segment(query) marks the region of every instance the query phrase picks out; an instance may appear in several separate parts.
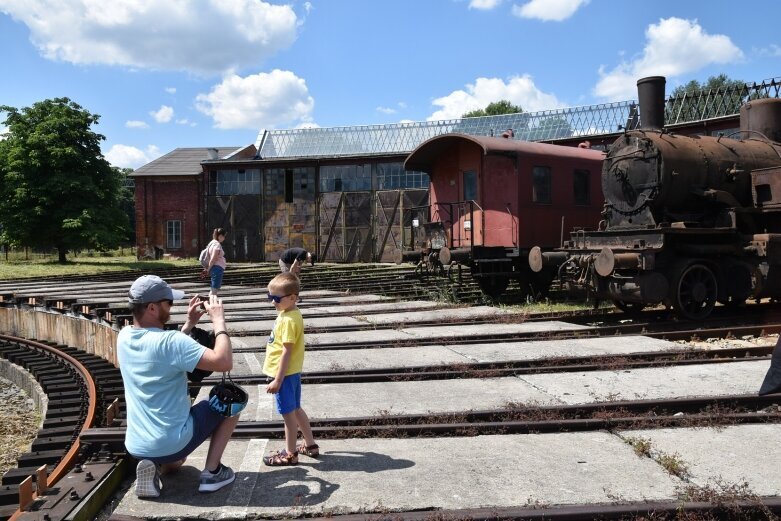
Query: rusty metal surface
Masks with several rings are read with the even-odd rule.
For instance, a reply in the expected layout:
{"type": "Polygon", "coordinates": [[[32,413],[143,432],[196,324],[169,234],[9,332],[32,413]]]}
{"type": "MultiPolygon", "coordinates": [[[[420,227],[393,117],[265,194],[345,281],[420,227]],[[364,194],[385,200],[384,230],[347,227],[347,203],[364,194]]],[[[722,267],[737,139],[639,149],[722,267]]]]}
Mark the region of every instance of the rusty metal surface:
{"type": "Polygon", "coordinates": [[[754,203],[757,207],[764,211],[778,211],[781,207],[781,166],[769,168],[758,169],[751,172],[752,188],[752,192],[754,203]]]}
{"type": "MultiPolygon", "coordinates": [[[[602,184],[607,204],[616,212],[629,217],[639,214],[643,208],[675,210],[694,214],[716,196],[724,194],[724,203],[735,202],[730,206],[752,206],[752,197],[750,172],[755,169],[778,166],[781,161],[781,146],[758,141],[740,141],[726,138],[678,136],[651,131],[634,131],[618,139],[610,149],[602,170],[602,184]],[[710,196],[708,190],[719,191],[710,196]]],[[[660,221],[660,216],[654,214],[656,223],[660,221]]]]}
{"type": "Polygon", "coordinates": [[[741,106],[740,111],[740,122],[741,130],[745,131],[743,137],[748,139],[755,138],[766,138],[776,142],[781,142],[781,100],[775,99],[756,99],[748,102],[741,106]]]}

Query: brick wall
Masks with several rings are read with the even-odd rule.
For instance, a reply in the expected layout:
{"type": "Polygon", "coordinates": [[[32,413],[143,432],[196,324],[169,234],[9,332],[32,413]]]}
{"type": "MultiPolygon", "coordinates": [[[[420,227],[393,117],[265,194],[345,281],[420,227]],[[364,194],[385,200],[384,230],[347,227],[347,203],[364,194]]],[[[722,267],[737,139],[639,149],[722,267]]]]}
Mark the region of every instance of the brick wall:
{"type": "Polygon", "coordinates": [[[201,225],[204,220],[201,195],[201,176],[188,176],[166,177],[157,176],[153,177],[137,177],[135,183],[136,217],[136,244],[139,258],[155,256],[155,246],[164,253],[179,257],[196,257],[202,248],[201,225]],[[170,220],[181,220],[182,227],[181,248],[169,249],[166,243],[166,223],[170,220]]]}

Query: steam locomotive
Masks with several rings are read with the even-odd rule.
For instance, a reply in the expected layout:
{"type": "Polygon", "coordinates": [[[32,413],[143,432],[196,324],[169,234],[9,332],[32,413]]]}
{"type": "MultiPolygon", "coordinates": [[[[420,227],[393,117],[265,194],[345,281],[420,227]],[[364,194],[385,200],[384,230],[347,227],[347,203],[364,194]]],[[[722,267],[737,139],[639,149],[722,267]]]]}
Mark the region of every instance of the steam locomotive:
{"type": "Polygon", "coordinates": [[[605,204],[597,231],[573,231],[564,246],[551,251],[536,247],[529,252],[529,265],[536,272],[554,268],[561,282],[589,291],[597,299],[608,299],[623,310],[638,310],[648,305],[664,304],[683,316],[695,320],[707,317],[717,303],[736,306],[750,299],[781,296],[781,106],[780,99],[757,99],[744,103],[740,109],[740,132],[731,136],[686,136],[673,134],[664,128],[664,77],[654,76],[637,81],[641,123],[639,130],[627,131],[610,146],[602,168],[602,188],[605,204]]]}

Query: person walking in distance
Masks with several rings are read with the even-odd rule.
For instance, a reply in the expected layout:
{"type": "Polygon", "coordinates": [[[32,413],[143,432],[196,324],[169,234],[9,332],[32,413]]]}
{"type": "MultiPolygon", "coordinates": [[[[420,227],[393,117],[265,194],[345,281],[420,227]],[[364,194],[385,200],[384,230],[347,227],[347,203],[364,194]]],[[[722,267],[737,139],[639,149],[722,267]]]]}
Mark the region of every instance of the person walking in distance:
{"type": "Polygon", "coordinates": [[[207,245],[208,257],[208,264],[204,269],[204,273],[210,277],[210,295],[218,295],[222,282],[227,263],[225,257],[225,253],[222,244],[226,237],[227,231],[223,228],[215,228],[213,231],[213,240],[207,245]]]}
{"type": "Polygon", "coordinates": [[[307,414],[301,407],[301,374],[303,367],[305,344],[303,317],[296,305],[301,284],[295,274],[288,272],[277,275],[268,284],[268,299],[273,302],[278,314],[266,347],[263,373],[273,379],[266,387],[266,393],[274,393],[277,412],[283,416],[285,433],[285,448],[263,458],[264,463],[270,466],[297,465],[299,453],[314,458],[319,457],[319,447],[314,439],[307,414]],[[297,447],[297,437],[299,429],[303,437],[303,442],[297,447]]]}
{"type": "Polygon", "coordinates": [[[211,436],[210,443],[198,490],[202,492],[213,492],[233,482],[236,474],[221,462],[222,455],[239,419],[238,415],[227,417],[212,409],[208,401],[203,400],[191,406],[186,374],[196,368],[211,371],[226,372],[232,369],[232,348],[225,324],[223,302],[213,295],[204,303],[197,295],[189,301],[186,320],[180,331],[163,329],[169,319],[173,302],[184,297],[184,292],[173,289],[161,278],[153,275],[143,275],[133,283],[129,292],[129,304],[133,317],[133,325],[124,327],[118,334],[117,351],[127,406],[127,427],[124,441],[128,453],[138,460],[135,493],[140,498],[159,497],[162,487],[161,476],[180,469],[189,454],[211,436]],[[187,335],[203,315],[208,312],[216,335],[214,349],[208,349],[187,335]]]}
{"type": "Polygon", "coordinates": [[[295,247],[284,251],[280,257],[279,262],[280,269],[282,273],[291,272],[297,275],[301,272],[302,265],[307,262],[312,266],[315,264],[315,259],[312,253],[303,248],[295,247]]]}

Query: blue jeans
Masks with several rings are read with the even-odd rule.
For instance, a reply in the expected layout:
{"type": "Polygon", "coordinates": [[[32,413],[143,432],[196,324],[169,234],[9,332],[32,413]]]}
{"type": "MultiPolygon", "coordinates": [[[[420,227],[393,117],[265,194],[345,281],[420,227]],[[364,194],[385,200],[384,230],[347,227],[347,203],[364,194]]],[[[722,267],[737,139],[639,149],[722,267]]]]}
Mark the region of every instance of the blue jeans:
{"type": "Polygon", "coordinates": [[[221,288],[224,272],[224,268],[217,266],[213,266],[210,271],[211,283],[211,289],[219,289],[221,288]]]}
{"type": "Polygon", "coordinates": [[[152,461],[157,464],[163,464],[176,462],[184,459],[203,443],[217,428],[225,418],[214,411],[210,408],[208,400],[203,400],[191,407],[190,414],[193,418],[193,435],[191,439],[183,449],[171,455],[155,457],[146,457],[130,454],[137,459],[147,459],[152,461]]]}

